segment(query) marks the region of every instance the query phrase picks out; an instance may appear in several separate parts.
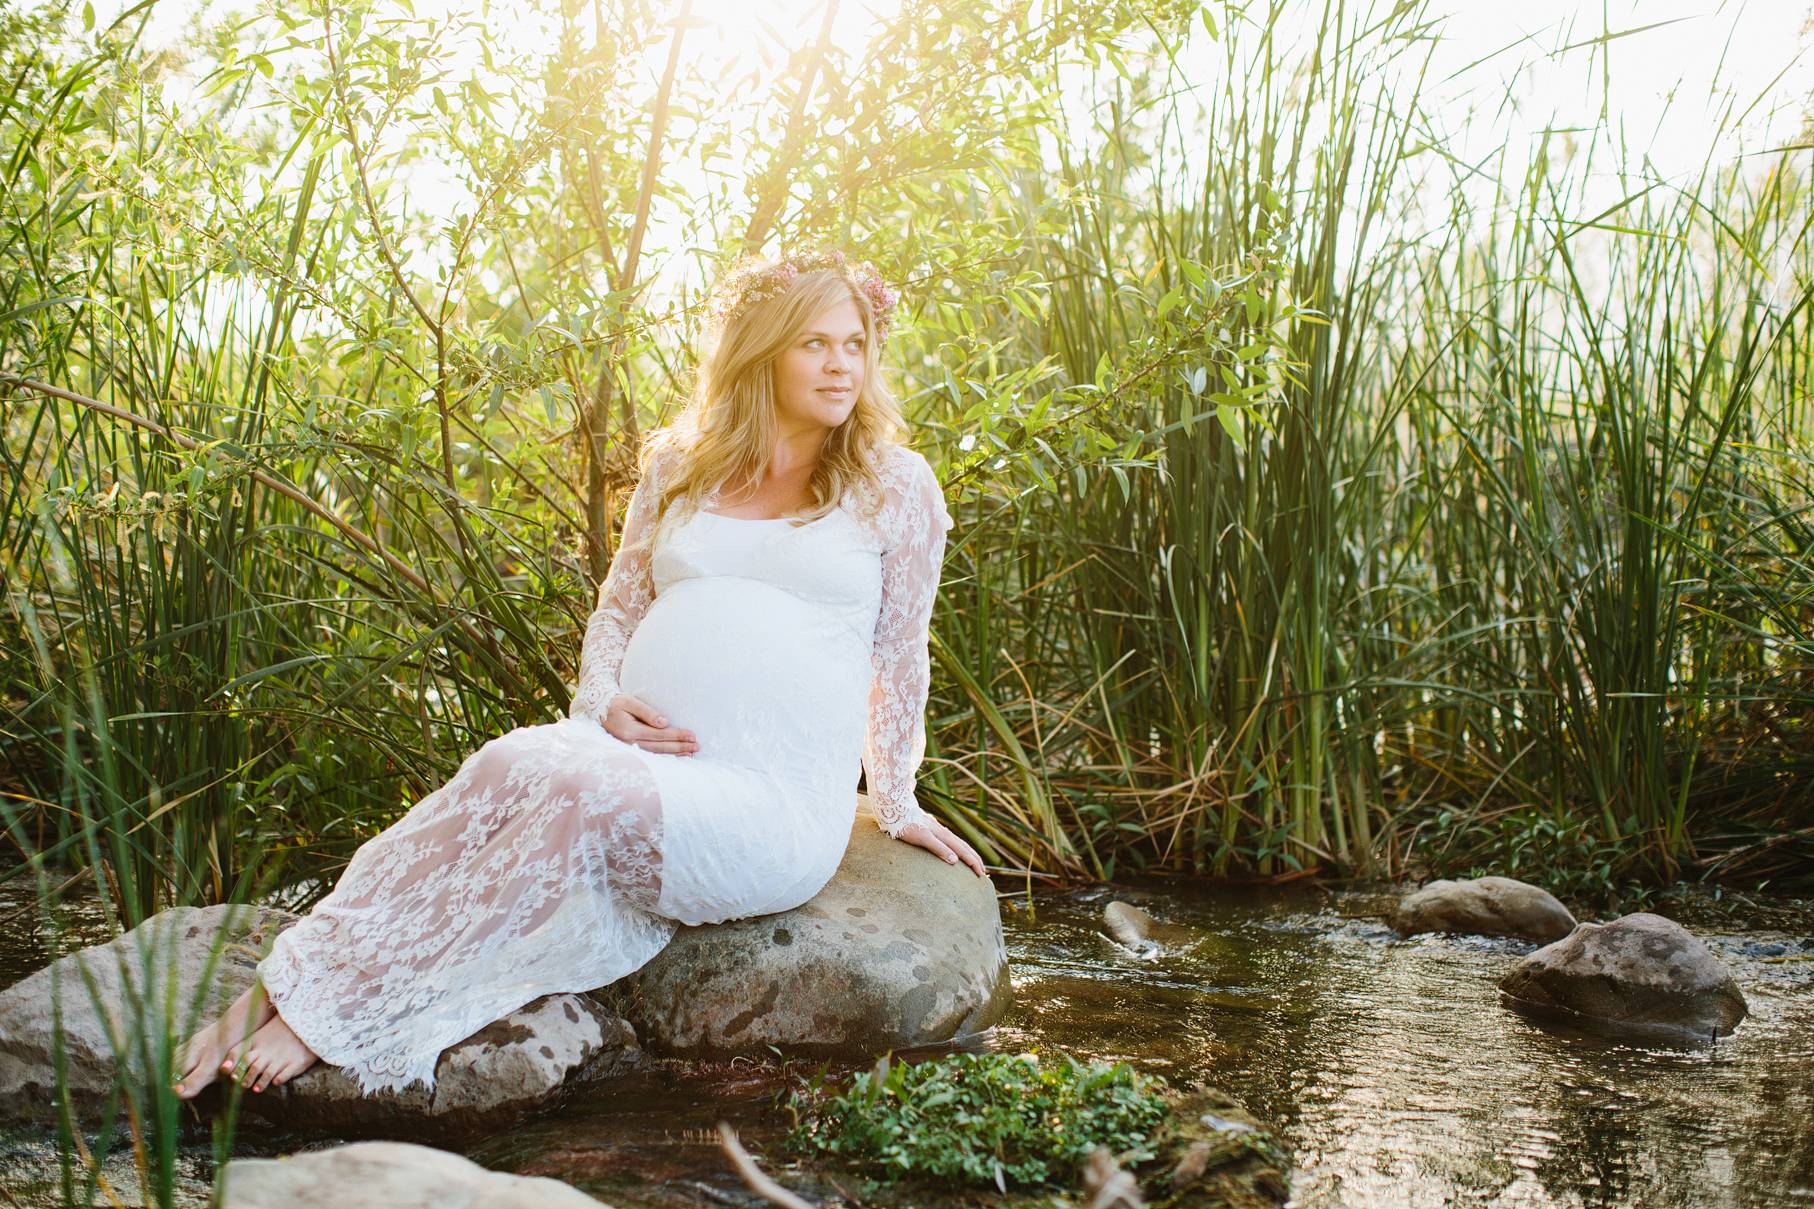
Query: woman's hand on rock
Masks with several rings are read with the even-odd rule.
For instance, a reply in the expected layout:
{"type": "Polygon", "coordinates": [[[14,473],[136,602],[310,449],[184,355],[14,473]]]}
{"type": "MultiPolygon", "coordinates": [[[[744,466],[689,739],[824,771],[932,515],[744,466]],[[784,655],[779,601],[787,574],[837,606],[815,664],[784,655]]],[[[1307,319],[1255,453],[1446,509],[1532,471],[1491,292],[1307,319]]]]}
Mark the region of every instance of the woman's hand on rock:
{"type": "Polygon", "coordinates": [[[652,707],[628,694],[618,694],[609,704],[602,725],[608,733],[624,742],[651,752],[691,756],[700,749],[695,733],[684,729],[668,727],[668,720],[652,707]]]}
{"type": "Polygon", "coordinates": [[[986,875],[983,861],[972,846],[942,823],[928,816],[924,822],[911,824],[903,828],[898,836],[900,840],[923,848],[951,864],[961,863],[969,867],[979,877],[986,875]]]}

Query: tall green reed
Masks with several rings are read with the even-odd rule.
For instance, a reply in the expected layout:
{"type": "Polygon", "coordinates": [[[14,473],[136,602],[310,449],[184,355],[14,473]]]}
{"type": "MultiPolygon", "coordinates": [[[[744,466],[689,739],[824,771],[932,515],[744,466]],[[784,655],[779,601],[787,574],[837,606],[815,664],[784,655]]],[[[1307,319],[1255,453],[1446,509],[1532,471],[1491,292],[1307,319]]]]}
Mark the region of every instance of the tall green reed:
{"type": "MultiPolygon", "coordinates": [[[[48,1092],[59,1160],[55,1196],[65,1206],[134,1203],[173,1207],[189,1195],[182,1150],[193,1146],[196,1125],[192,1105],[175,1094],[185,1042],[225,1007],[216,979],[252,908],[232,907],[202,953],[185,952],[188,919],[148,923],[142,904],[159,896],[134,882],[141,866],[132,850],[144,827],[127,822],[146,802],[128,800],[139,778],[125,775],[93,668],[85,652],[74,652],[75,674],[61,678],[52,709],[59,720],[65,807],[74,845],[39,850],[16,798],[0,798],[0,822],[35,876],[39,927],[56,962],[49,973],[52,1076],[48,1092]],[[131,934],[116,940],[122,951],[83,949],[63,933],[57,906],[82,875],[51,882],[50,872],[82,862],[110,932],[131,934]],[[109,1183],[108,1170],[129,1172],[135,1187],[120,1188],[109,1183]],[[84,1042],[78,1049],[67,1040],[78,1026],[84,1042]],[[184,993],[183,971],[194,974],[194,985],[184,993]],[[130,1151],[125,1163],[108,1162],[120,1150],[130,1151]]],[[[230,1158],[242,1089],[229,1085],[210,1117],[216,1169],[230,1158]]],[[[38,660],[49,669],[54,660],[34,610],[27,604],[21,618],[38,660]]],[[[35,1060],[35,1037],[20,1036],[20,1061],[35,1060]]],[[[235,887],[242,900],[258,887],[235,887]]]]}
{"type": "Polygon", "coordinates": [[[1098,138],[1028,190],[1064,185],[1064,217],[1015,261],[1046,301],[1043,313],[1002,312],[987,344],[1052,371],[1031,396],[1054,407],[1142,356],[1190,280],[1269,257],[1278,279],[1243,300],[1228,341],[1259,356],[1243,365],[1205,349],[1129,399],[1126,443],[1055,476],[1015,463],[976,497],[959,591],[947,593],[943,632],[962,634],[970,677],[988,686],[992,717],[949,694],[939,751],[969,771],[1031,765],[1066,823],[1066,843],[1021,839],[1045,866],[1107,871],[1117,862],[1243,875],[1515,863],[1553,881],[1584,860],[1654,877],[1782,863],[1807,816],[1807,766],[1781,740],[1802,727],[1798,521],[1803,491],[1807,192],[1790,156],[1756,178],[1723,168],[1682,186],[1642,178],[1641,159],[1599,139],[1561,174],[1544,147],[1529,174],[1482,196],[1473,181],[1445,180],[1416,91],[1427,13],[1325,4],[1298,41],[1281,37],[1303,6],[1252,6],[1229,28],[1216,88],[1193,114],[1157,57],[1151,78],[1116,84],[1100,108],[1098,138]],[[1623,204],[1608,210],[1577,191],[1602,159],[1623,169],[1623,204]],[[1769,777],[1745,777],[1727,751],[1762,741],[1772,752],[1769,777]],[[1230,411],[1230,389],[1264,383],[1263,403],[1230,411]],[[1422,218],[1432,196],[1450,208],[1432,225],[1422,218]]]}

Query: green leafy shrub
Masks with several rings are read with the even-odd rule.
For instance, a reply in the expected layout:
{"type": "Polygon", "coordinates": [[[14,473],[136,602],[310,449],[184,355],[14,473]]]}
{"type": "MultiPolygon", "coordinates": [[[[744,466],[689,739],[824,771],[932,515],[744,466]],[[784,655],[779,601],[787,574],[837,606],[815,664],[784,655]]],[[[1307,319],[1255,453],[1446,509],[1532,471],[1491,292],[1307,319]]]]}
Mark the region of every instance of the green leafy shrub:
{"type": "Polygon", "coordinates": [[[795,1094],[796,1125],[787,1141],[797,1151],[846,1156],[866,1167],[1003,1187],[1071,1181],[1079,1164],[1099,1145],[1135,1161],[1153,1157],[1149,1144],[1166,1116],[1169,1100],[1164,1087],[1124,1064],[1082,1064],[1066,1055],[1058,1065],[1041,1065],[1036,1055],[952,1055],[914,1064],[880,1061],[873,1070],[856,1075],[844,1090],[826,1089],[817,1078],[795,1094]]]}

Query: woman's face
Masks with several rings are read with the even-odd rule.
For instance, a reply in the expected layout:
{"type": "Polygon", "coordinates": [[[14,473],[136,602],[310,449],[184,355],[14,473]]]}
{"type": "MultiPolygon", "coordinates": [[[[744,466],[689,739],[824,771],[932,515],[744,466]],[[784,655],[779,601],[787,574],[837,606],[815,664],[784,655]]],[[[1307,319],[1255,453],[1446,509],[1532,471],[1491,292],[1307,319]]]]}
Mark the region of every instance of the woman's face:
{"type": "Polygon", "coordinates": [[[776,358],[773,370],[773,390],[777,419],[783,438],[826,433],[842,424],[852,412],[866,377],[866,332],[855,301],[847,298],[824,311],[804,328],[776,358]]]}

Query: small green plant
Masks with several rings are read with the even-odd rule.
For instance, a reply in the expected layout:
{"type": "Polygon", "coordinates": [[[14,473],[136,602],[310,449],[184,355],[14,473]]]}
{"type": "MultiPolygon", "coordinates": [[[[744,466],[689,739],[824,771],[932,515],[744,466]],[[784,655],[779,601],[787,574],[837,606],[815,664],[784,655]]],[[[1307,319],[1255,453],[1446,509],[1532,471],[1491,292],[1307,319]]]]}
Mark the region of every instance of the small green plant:
{"type": "Polygon", "coordinates": [[[1042,1065],[1036,1055],[952,1055],[911,1065],[883,1058],[873,1070],[856,1075],[843,1091],[825,1088],[822,1075],[796,1091],[792,1102],[797,1119],[787,1144],[798,1152],[840,1155],[882,1171],[1005,1186],[1057,1183],[1073,1180],[1077,1166],[1099,1145],[1133,1162],[1153,1157],[1149,1145],[1167,1113],[1169,1099],[1164,1087],[1124,1064],[1083,1064],[1066,1055],[1059,1064],[1042,1065]]]}

